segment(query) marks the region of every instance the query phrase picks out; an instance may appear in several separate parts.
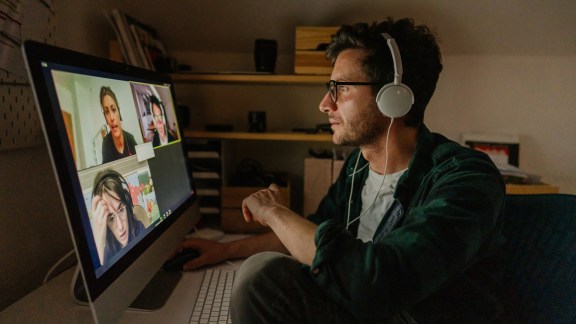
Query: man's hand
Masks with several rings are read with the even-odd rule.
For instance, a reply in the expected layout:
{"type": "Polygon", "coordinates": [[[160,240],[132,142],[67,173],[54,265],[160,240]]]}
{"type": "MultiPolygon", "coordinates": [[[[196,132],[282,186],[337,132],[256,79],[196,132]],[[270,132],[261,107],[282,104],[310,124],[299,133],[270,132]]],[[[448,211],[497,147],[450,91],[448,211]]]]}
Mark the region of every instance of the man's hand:
{"type": "Polygon", "coordinates": [[[268,189],[261,190],[244,199],[242,205],[242,209],[244,217],[247,222],[255,221],[265,226],[269,226],[277,236],[287,250],[297,259],[302,263],[310,265],[316,252],[314,237],[317,226],[284,206],[278,187],[273,183],[268,189]]]}
{"type": "Polygon", "coordinates": [[[283,199],[278,186],[275,184],[271,184],[269,188],[258,191],[243,200],[242,207],[243,216],[247,222],[255,221],[265,226],[269,225],[267,221],[268,218],[275,215],[270,211],[278,207],[285,208],[283,199]]]}
{"type": "Polygon", "coordinates": [[[184,240],[182,244],[182,248],[187,248],[194,249],[198,251],[200,255],[192,260],[184,264],[183,269],[185,271],[197,269],[204,266],[220,263],[224,261],[228,258],[225,247],[225,244],[210,240],[197,238],[184,240]]]}

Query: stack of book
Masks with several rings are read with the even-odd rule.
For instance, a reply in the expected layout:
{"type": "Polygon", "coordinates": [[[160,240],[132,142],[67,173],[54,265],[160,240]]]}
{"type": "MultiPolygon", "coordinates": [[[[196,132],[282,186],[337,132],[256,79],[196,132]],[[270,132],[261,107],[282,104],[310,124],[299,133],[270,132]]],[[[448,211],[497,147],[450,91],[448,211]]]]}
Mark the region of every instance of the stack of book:
{"type": "Polygon", "coordinates": [[[159,65],[163,59],[167,57],[166,49],[159,38],[155,29],[148,25],[141,22],[117,9],[113,9],[109,17],[119,41],[120,47],[125,63],[139,67],[152,70],[157,70],[159,65]]]}

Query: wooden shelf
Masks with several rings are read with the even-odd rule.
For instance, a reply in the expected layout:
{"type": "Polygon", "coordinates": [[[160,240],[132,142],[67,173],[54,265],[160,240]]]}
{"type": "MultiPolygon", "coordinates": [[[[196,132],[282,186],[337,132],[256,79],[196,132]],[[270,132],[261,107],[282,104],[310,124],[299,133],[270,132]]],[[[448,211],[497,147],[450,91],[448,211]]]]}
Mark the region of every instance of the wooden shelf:
{"type": "Polygon", "coordinates": [[[313,84],[318,85],[323,84],[329,81],[330,77],[329,75],[287,75],[265,74],[208,74],[186,73],[179,73],[170,75],[174,83],[245,83],[278,84],[313,84]]]}
{"type": "Polygon", "coordinates": [[[559,187],[546,184],[506,184],[506,193],[509,194],[555,194],[559,192],[559,187]]]}
{"type": "Polygon", "coordinates": [[[282,141],[298,141],[321,142],[332,142],[332,135],[327,133],[317,134],[309,134],[293,132],[270,132],[264,133],[242,132],[216,132],[200,131],[184,130],[184,136],[188,138],[199,139],[211,139],[234,140],[259,140],[282,141]]]}

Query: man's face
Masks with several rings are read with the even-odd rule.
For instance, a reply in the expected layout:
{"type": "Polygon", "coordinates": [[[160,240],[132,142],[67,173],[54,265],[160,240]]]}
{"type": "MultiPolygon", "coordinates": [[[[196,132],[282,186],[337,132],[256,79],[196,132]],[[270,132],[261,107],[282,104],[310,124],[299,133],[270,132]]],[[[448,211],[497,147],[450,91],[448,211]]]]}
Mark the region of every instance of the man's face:
{"type": "MultiPolygon", "coordinates": [[[[362,85],[339,85],[337,89],[337,100],[335,104],[327,92],[320,103],[319,109],[328,115],[333,133],[333,142],[340,145],[361,146],[373,144],[379,135],[384,134],[388,122],[378,109],[370,86],[362,85]]],[[[331,80],[342,82],[367,82],[371,81],[362,69],[362,60],[366,54],[361,50],[357,49],[349,49],[341,52],[336,59],[331,76],[331,80]]]]}
{"type": "Polygon", "coordinates": [[[112,136],[117,138],[121,136],[122,129],[121,128],[121,123],[120,118],[119,109],[115,100],[109,95],[105,95],[102,99],[101,104],[102,104],[102,108],[107,124],[110,129],[112,136]]]}

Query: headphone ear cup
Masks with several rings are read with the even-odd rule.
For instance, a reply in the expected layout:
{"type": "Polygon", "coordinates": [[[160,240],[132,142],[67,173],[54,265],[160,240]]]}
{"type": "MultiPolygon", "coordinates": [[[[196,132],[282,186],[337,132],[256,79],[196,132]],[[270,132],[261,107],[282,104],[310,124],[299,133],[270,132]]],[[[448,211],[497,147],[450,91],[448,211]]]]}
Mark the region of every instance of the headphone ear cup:
{"type": "Polygon", "coordinates": [[[376,97],[376,102],[379,110],[386,116],[392,118],[398,118],[407,114],[411,108],[411,107],[414,102],[414,97],[410,88],[402,83],[400,84],[389,83],[383,86],[379,91],[376,97]]]}
{"type": "Polygon", "coordinates": [[[129,205],[128,207],[132,210],[134,206],[132,205],[135,203],[133,203],[130,191],[130,188],[126,180],[122,180],[122,187],[124,191],[124,195],[125,201],[129,203],[129,205]]]}

